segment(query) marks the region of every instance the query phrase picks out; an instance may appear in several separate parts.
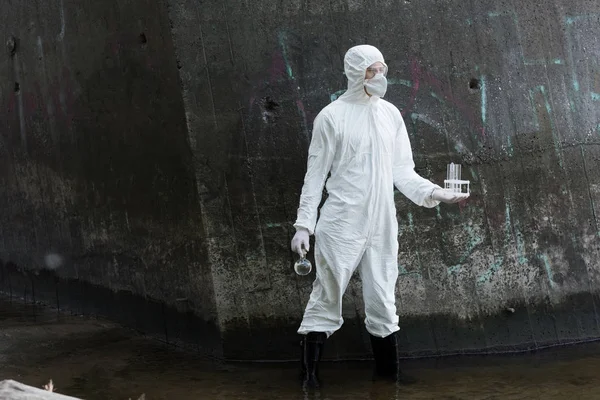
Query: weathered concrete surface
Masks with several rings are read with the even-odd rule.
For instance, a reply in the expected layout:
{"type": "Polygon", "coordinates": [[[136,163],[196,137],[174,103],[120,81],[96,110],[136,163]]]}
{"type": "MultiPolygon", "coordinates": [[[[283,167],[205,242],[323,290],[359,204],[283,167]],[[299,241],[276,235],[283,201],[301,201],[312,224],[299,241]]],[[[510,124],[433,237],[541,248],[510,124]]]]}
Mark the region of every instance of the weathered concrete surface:
{"type": "MultiPolygon", "coordinates": [[[[198,181],[205,184],[202,201],[209,240],[219,320],[226,338],[225,354],[252,356],[257,335],[267,330],[266,344],[282,333],[278,328],[299,321],[312,281],[293,276],[288,246],[304,171],[311,124],[317,112],[345,89],[341,58],[348,47],[367,42],[381,48],[391,68],[389,98],[402,110],[410,130],[418,171],[441,184],[448,161],[460,162],[475,191],[466,206],[419,209],[398,195],[398,217],[401,222],[401,273],[397,297],[408,351],[440,352],[490,348],[514,348],[598,336],[595,293],[598,270],[599,134],[598,16],[600,6],[591,2],[545,1],[544,6],[514,1],[469,3],[450,1],[360,3],[355,1],[254,3],[224,2],[214,8],[194,1],[170,1],[170,12],[192,146],[197,162],[198,181]]],[[[344,313],[347,323],[331,353],[350,355],[363,349],[343,342],[365,342],[359,281],[354,281],[345,298],[344,313]]]]}
{"type": "Polygon", "coordinates": [[[135,0],[81,4],[68,1],[3,1],[1,5],[0,28],[5,45],[0,64],[0,125],[2,129],[0,148],[0,256],[9,270],[23,269],[34,273],[5,284],[4,290],[38,300],[45,299],[62,308],[69,306],[76,311],[106,313],[172,340],[179,327],[168,327],[166,308],[158,300],[185,313],[194,312],[206,327],[207,338],[216,332],[216,309],[202,231],[203,222],[197,196],[192,154],[188,143],[184,111],[166,8],[162,3],[135,0]],[[53,270],[61,283],[45,278],[52,275],[53,270]]]}
{"type": "MultiPolygon", "coordinates": [[[[142,0],[89,6],[9,3],[9,12],[0,18],[6,36],[14,34],[20,43],[14,55],[9,51],[0,64],[0,98],[3,104],[2,169],[1,253],[6,277],[15,282],[16,267],[36,270],[62,262],[56,273],[77,288],[82,282],[116,301],[105,313],[124,303],[118,296],[148,296],[179,309],[184,298],[187,309],[208,326],[218,327],[226,358],[286,358],[295,355],[295,331],[311,287],[311,279],[294,276],[289,243],[304,171],[312,121],[319,110],[343,91],[342,56],[351,45],[368,42],[381,48],[390,66],[389,99],[403,111],[411,137],[419,173],[441,184],[448,161],[462,162],[465,178],[472,181],[473,195],[464,207],[417,208],[398,194],[401,274],[397,294],[405,352],[415,354],[522,349],[600,336],[597,311],[599,283],[600,121],[599,25],[600,5],[593,2],[556,0],[543,3],[503,2],[415,1],[366,3],[337,0],[330,2],[222,2],[217,5],[185,0],[150,5],[142,0]]],[[[344,305],[345,327],[333,337],[328,352],[331,357],[364,356],[369,345],[363,329],[359,279],[349,286],[344,305]]],[[[21,294],[24,282],[45,281],[32,274],[9,287],[21,294]]],[[[157,327],[173,319],[160,314],[157,327]]]]}

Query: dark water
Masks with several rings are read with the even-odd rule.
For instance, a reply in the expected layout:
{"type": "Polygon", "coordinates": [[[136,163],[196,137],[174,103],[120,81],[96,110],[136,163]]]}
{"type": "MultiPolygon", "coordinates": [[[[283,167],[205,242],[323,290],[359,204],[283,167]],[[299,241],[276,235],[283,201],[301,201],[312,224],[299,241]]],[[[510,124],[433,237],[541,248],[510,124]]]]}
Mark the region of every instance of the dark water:
{"type": "Polygon", "coordinates": [[[143,393],[146,399],[320,399],[545,399],[600,399],[600,344],[589,344],[543,351],[535,354],[485,357],[457,357],[434,360],[406,361],[403,368],[420,379],[419,384],[407,387],[371,382],[371,366],[369,362],[345,363],[324,363],[321,374],[326,386],[320,393],[303,393],[297,380],[297,364],[219,364],[177,352],[160,343],[139,337],[133,333],[103,321],[60,315],[53,311],[13,304],[0,300],[0,379],[13,379],[39,388],[51,378],[59,393],[87,399],[137,399],[143,393]]]}

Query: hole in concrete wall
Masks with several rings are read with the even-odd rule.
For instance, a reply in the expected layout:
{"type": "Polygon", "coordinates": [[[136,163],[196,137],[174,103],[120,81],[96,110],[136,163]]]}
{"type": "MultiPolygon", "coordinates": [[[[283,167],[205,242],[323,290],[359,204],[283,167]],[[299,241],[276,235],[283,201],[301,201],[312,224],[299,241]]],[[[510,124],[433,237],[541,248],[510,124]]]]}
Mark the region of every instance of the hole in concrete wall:
{"type": "Polygon", "coordinates": [[[20,84],[17,82],[15,82],[14,88],[14,92],[17,93],[21,92],[20,91],[20,84]]]}
{"type": "Polygon", "coordinates": [[[264,106],[266,110],[271,111],[276,111],[279,106],[279,104],[274,101],[269,97],[266,97],[264,100],[265,104],[264,106]]]}
{"type": "Polygon", "coordinates": [[[261,102],[261,107],[262,111],[263,121],[269,123],[274,122],[279,115],[280,111],[280,105],[268,96],[263,98],[261,102]]]}
{"type": "Polygon", "coordinates": [[[469,85],[469,89],[472,91],[476,91],[480,90],[481,86],[481,84],[480,80],[474,78],[470,80],[469,85]]]}
{"type": "Polygon", "coordinates": [[[142,45],[147,43],[147,39],[145,33],[142,32],[139,36],[139,41],[141,45],[142,43],[142,45]]]}

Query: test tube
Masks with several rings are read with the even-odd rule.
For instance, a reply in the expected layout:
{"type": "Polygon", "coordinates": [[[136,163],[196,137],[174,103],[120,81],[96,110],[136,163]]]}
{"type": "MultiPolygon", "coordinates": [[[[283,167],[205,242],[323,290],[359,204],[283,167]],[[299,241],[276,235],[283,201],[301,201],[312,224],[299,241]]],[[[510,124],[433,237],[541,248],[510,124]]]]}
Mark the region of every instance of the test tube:
{"type": "Polygon", "coordinates": [[[461,165],[459,164],[450,163],[447,167],[447,173],[448,189],[454,192],[462,192],[462,189],[460,181],[461,179],[461,165]]]}

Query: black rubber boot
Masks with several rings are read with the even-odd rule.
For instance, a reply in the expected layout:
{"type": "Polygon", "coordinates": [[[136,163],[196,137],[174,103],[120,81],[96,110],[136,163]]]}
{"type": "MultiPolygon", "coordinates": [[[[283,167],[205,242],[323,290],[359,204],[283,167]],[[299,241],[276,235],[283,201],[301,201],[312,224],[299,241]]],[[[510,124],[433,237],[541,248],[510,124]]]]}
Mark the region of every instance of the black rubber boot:
{"type": "Polygon", "coordinates": [[[302,338],[301,347],[301,375],[302,383],[304,388],[319,388],[321,385],[318,375],[318,365],[323,352],[324,343],[327,338],[326,333],[320,332],[310,332],[302,338]]]}
{"type": "Polygon", "coordinates": [[[399,366],[398,349],[398,345],[396,333],[394,333],[383,338],[380,338],[370,335],[371,343],[375,361],[375,368],[374,379],[379,380],[387,380],[396,382],[402,384],[411,384],[416,382],[416,379],[410,376],[403,374],[399,366]]]}

